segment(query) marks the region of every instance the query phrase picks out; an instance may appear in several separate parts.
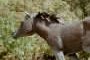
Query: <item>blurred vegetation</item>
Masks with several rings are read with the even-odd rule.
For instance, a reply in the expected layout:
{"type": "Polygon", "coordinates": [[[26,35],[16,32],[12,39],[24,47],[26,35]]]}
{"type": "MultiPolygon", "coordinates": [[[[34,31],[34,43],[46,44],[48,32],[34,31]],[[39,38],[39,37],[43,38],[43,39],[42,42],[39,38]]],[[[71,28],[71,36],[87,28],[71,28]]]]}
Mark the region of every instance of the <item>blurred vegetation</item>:
{"type": "MultiPolygon", "coordinates": [[[[16,30],[20,23],[24,18],[23,17],[25,16],[24,11],[28,11],[29,13],[34,12],[36,12],[41,11],[39,12],[45,11],[49,13],[54,13],[59,15],[57,16],[60,16],[65,19],[65,20],[70,22],[74,20],[80,20],[85,17],[90,15],[90,0],[0,0],[0,60],[40,60],[40,59],[42,60],[42,58],[39,57],[42,56],[43,53],[46,53],[52,55],[51,51],[49,47],[43,39],[36,35],[34,35],[30,37],[26,37],[20,38],[16,40],[13,39],[11,35],[12,32],[16,30]]],[[[80,54],[80,58],[84,60],[89,58],[89,54],[88,54],[84,52],[80,52],[82,53],[78,53],[80,54]]]]}

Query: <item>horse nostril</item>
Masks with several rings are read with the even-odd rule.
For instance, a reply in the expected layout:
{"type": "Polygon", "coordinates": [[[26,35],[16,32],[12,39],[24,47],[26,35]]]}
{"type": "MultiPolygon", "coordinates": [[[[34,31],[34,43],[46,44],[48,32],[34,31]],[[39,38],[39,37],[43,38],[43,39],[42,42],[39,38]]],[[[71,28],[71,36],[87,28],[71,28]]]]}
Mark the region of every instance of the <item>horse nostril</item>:
{"type": "Polygon", "coordinates": [[[12,32],[12,34],[11,34],[14,39],[17,39],[16,32],[12,32]]]}
{"type": "Polygon", "coordinates": [[[15,36],[12,37],[15,39],[17,39],[17,37],[15,36]]]}

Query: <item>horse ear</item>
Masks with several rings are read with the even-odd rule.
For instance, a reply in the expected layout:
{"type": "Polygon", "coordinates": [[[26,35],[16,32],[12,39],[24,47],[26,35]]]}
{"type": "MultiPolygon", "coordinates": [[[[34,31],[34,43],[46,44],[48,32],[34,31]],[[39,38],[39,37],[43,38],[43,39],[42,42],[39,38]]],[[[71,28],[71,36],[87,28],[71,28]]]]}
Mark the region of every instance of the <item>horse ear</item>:
{"type": "Polygon", "coordinates": [[[28,19],[29,17],[30,19],[30,14],[27,12],[25,12],[25,13],[28,19]]]}

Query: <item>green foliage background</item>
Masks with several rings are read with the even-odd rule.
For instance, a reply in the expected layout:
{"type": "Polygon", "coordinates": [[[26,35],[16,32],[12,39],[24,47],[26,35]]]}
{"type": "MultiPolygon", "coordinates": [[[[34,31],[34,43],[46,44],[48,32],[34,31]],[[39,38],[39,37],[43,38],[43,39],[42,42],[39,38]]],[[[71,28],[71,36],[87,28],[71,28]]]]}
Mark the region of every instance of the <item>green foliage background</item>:
{"type": "MultiPolygon", "coordinates": [[[[50,49],[48,45],[47,45],[45,41],[36,35],[30,36],[32,37],[27,37],[19,38],[18,40],[14,40],[11,35],[12,32],[16,30],[20,23],[24,18],[23,17],[25,16],[24,11],[28,11],[29,13],[34,12],[38,12],[38,11],[42,12],[45,11],[49,13],[54,13],[59,15],[57,16],[60,16],[65,19],[65,20],[70,22],[74,20],[80,20],[85,17],[90,15],[90,0],[0,0],[0,59],[3,60],[37,60],[36,58],[42,54],[43,53],[47,53],[52,54],[50,49]]],[[[88,58],[89,54],[83,53],[79,53],[81,54],[81,58],[86,58],[84,57],[88,58]]]]}

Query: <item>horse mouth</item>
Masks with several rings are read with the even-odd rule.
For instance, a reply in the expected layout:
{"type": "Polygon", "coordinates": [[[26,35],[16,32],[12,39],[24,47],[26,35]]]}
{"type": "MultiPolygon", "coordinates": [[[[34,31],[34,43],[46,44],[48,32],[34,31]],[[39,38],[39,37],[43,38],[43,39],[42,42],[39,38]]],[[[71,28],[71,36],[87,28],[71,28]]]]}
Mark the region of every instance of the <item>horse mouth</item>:
{"type": "Polygon", "coordinates": [[[18,37],[16,34],[16,32],[14,32],[11,34],[14,39],[17,39],[18,37]]]}

